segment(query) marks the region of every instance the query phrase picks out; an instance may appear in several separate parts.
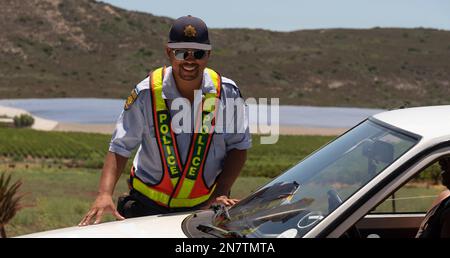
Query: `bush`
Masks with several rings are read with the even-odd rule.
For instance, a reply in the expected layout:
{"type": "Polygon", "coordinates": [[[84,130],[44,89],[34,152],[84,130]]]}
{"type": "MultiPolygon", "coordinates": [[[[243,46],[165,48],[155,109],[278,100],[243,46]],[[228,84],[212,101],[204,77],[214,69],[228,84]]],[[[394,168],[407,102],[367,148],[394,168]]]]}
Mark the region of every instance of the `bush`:
{"type": "Polygon", "coordinates": [[[24,195],[19,194],[18,191],[22,184],[20,180],[15,182],[10,185],[11,175],[6,176],[3,172],[0,176],[0,238],[6,238],[6,233],[4,227],[16,214],[18,210],[22,209],[20,202],[24,195]]]}
{"type": "Polygon", "coordinates": [[[21,114],[20,116],[16,116],[13,118],[14,122],[14,126],[17,128],[30,127],[34,124],[34,119],[32,116],[25,114],[21,114]]]}

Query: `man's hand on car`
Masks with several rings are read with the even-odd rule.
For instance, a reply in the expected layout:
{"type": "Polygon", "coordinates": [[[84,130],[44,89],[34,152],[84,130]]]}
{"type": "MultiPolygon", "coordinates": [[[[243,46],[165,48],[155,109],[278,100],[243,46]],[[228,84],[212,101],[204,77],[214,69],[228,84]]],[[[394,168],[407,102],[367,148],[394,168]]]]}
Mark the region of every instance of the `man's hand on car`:
{"type": "Polygon", "coordinates": [[[111,213],[119,220],[124,220],[125,218],[119,214],[114,203],[110,194],[99,194],[91,208],[87,214],[78,225],[79,226],[84,226],[92,224],[92,219],[96,218],[95,219],[93,224],[97,224],[100,223],[104,213],[107,212],[107,213],[111,213]]]}

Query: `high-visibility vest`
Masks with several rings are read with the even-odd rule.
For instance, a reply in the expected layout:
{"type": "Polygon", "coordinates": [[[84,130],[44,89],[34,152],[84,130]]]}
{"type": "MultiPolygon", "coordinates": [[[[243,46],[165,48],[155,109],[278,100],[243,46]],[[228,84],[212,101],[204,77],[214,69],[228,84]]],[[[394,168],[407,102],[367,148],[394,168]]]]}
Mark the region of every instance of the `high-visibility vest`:
{"type": "Polygon", "coordinates": [[[162,88],[165,71],[165,66],[153,71],[150,75],[150,82],[151,100],[153,112],[152,116],[162,165],[163,173],[161,181],[155,185],[150,185],[145,183],[134,174],[134,169],[131,173],[131,187],[160,205],[171,208],[193,207],[203,203],[208,200],[216,187],[216,182],[209,188],[204,181],[203,176],[205,164],[214,133],[216,111],[219,103],[221,91],[221,76],[216,72],[208,68],[205,69],[211,78],[217,93],[206,93],[202,101],[202,114],[196,117],[200,118],[195,121],[195,125],[187,158],[185,164],[181,163],[178,147],[176,142],[176,138],[171,127],[171,117],[170,112],[165,101],[162,97],[162,88]]]}

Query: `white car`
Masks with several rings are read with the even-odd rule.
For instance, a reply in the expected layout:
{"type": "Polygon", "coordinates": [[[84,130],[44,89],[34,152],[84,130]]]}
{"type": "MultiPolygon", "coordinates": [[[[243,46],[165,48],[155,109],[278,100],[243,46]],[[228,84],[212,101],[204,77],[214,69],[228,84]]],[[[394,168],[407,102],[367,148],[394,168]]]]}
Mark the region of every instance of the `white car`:
{"type": "Polygon", "coordinates": [[[442,157],[450,155],[450,106],[432,106],[397,110],[380,113],[369,118],[318,150],[246,198],[230,209],[220,207],[214,210],[143,217],[82,227],[73,227],[26,235],[21,237],[227,237],[247,237],[251,238],[274,237],[303,237],[308,238],[323,237],[413,237],[426,213],[372,214],[373,210],[409,180],[442,157]]]}

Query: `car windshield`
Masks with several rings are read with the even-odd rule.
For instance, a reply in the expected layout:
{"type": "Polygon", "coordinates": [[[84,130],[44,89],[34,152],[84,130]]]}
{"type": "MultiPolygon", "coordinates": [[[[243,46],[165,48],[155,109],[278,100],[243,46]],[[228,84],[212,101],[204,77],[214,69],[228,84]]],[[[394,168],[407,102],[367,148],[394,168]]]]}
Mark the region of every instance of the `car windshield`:
{"type": "Polygon", "coordinates": [[[366,120],[345,134],[306,158],[302,161],[228,210],[226,216],[217,213],[213,221],[213,225],[226,231],[237,232],[240,236],[253,237],[302,237],[312,229],[321,220],[333,211],[377,175],[416,144],[417,139],[380,125],[370,120],[366,120]]]}

